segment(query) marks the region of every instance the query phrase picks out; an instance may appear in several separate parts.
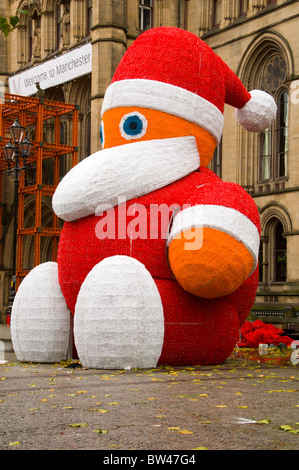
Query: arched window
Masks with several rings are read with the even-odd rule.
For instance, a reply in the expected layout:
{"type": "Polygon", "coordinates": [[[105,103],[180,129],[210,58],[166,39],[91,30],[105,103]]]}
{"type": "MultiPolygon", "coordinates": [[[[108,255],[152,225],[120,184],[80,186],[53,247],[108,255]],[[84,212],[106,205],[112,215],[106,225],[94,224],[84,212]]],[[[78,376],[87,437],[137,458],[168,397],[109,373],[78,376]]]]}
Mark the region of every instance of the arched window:
{"type": "Polygon", "coordinates": [[[277,140],[276,151],[276,177],[283,177],[287,176],[287,168],[288,146],[288,124],[289,102],[289,95],[287,89],[282,89],[278,95],[277,101],[278,109],[276,127],[277,140]]]}
{"type": "Polygon", "coordinates": [[[278,110],[276,122],[269,128],[264,131],[260,136],[260,181],[274,180],[283,177],[287,177],[288,136],[288,113],[289,109],[288,105],[289,101],[288,90],[283,84],[287,76],[287,66],[286,61],[282,54],[276,52],[268,57],[265,61],[265,64],[261,74],[261,88],[271,94],[272,94],[276,101],[278,110]]]}
{"type": "Polygon", "coordinates": [[[276,282],[286,282],[286,274],[287,251],[286,240],[283,234],[283,228],[282,224],[279,220],[275,226],[273,232],[273,280],[276,282]]]}
{"type": "Polygon", "coordinates": [[[287,238],[286,236],[290,230],[289,222],[287,222],[288,217],[287,213],[277,206],[267,208],[265,213],[262,217],[262,232],[259,259],[259,282],[268,285],[275,283],[282,283],[287,281],[287,238]]]}
{"type": "Polygon", "coordinates": [[[288,125],[289,103],[289,93],[286,88],[282,88],[274,95],[277,105],[277,117],[275,122],[260,135],[260,169],[259,180],[263,182],[271,180],[284,179],[288,176],[288,125]]]}
{"type": "Polygon", "coordinates": [[[255,40],[246,52],[240,65],[239,76],[248,90],[260,89],[272,95],[277,105],[278,111],[276,121],[261,134],[249,133],[241,129],[240,138],[240,146],[243,158],[240,164],[240,183],[254,192],[263,192],[283,190],[288,179],[288,140],[289,136],[288,129],[289,99],[288,79],[293,74],[293,56],[288,44],[274,33],[267,32],[255,40]]]}

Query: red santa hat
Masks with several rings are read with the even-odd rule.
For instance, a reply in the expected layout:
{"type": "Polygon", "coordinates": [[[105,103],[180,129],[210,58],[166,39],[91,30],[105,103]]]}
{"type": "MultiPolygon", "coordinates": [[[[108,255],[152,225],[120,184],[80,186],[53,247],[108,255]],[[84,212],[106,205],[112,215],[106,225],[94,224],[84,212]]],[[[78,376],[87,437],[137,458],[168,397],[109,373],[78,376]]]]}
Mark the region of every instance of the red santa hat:
{"type": "Polygon", "coordinates": [[[271,95],[260,90],[255,90],[248,92],[236,75],[208,45],[194,34],[178,28],[162,27],[151,29],[140,35],[126,51],[115,72],[111,84],[106,91],[102,108],[102,114],[107,110],[118,107],[131,106],[144,107],[165,112],[181,117],[202,127],[208,131],[219,141],[221,137],[223,128],[223,112],[225,103],[235,107],[237,120],[246,130],[260,132],[267,128],[275,118],[277,109],[274,99],[271,95]]]}

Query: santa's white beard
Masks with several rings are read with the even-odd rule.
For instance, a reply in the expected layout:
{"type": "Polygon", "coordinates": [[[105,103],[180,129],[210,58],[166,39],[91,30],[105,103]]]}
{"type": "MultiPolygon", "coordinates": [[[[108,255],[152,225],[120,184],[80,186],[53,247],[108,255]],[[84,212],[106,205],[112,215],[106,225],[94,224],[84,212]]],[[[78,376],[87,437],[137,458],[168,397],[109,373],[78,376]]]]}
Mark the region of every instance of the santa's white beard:
{"type": "Polygon", "coordinates": [[[86,158],[68,172],[59,184],[53,196],[52,204],[55,214],[66,221],[73,221],[100,212],[108,206],[113,207],[117,205],[120,200],[129,200],[149,193],[176,181],[196,170],[201,164],[194,136],[165,139],[136,142],[102,150],[86,158]]]}

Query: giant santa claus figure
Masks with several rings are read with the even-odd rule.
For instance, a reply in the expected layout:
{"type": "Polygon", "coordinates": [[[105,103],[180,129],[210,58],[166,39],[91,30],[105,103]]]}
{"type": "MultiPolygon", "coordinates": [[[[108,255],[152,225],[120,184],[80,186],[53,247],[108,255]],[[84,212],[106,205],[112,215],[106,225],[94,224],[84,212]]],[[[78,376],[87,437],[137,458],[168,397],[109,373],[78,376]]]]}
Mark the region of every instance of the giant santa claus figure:
{"type": "Polygon", "coordinates": [[[249,131],[260,132],[267,128],[275,118],[276,106],[272,96],[259,90],[248,92],[237,77],[209,46],[195,35],[179,28],[153,28],[140,35],[128,49],[118,66],[103,101],[101,135],[103,149],[80,162],[63,178],[53,197],[53,211],[65,221],[60,240],[57,264],[50,262],[34,268],[21,284],[14,302],[11,323],[13,344],[18,358],[25,361],[51,362],[65,358],[72,335],[78,356],[84,366],[109,369],[153,367],[160,364],[176,365],[217,364],[224,362],[238,341],[240,328],[251,310],[257,288],[260,227],[258,210],[251,196],[239,185],[223,181],[207,168],[222,134],[224,104],[234,106],[239,123],[249,131]]]}

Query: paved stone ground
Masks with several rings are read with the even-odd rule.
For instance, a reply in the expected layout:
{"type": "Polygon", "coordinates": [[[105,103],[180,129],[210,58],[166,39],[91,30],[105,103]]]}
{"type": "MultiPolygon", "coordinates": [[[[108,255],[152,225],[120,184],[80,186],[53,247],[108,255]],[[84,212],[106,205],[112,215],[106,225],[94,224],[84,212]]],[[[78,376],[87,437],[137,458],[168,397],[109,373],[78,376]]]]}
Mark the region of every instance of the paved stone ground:
{"type": "Polygon", "coordinates": [[[163,451],[184,451],[199,454],[194,450],[299,450],[299,365],[292,364],[288,356],[279,361],[251,354],[247,357],[236,352],[221,366],[163,367],[156,369],[121,371],[87,369],[80,367],[73,368],[74,363],[46,364],[30,364],[20,363],[12,356],[8,363],[0,365],[0,407],[1,413],[0,450],[105,450],[105,455],[121,455],[116,451],[128,451],[126,455],[134,451],[159,451],[159,455],[163,455],[163,451]]]}

